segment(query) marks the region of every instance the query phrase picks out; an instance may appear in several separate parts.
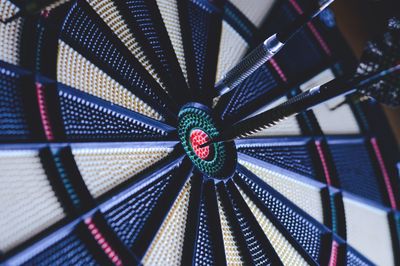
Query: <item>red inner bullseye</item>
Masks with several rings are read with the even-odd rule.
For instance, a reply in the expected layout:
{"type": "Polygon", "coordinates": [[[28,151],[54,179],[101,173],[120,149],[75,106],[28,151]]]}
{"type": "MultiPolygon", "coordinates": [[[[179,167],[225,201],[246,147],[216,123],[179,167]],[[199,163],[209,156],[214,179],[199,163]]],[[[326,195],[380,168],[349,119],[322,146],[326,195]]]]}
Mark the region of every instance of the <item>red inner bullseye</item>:
{"type": "Polygon", "coordinates": [[[190,142],[193,149],[193,150],[198,157],[203,160],[208,160],[212,158],[212,148],[209,146],[205,146],[207,147],[200,148],[200,145],[210,140],[209,136],[203,131],[199,129],[195,129],[191,131],[190,136],[190,142]]]}

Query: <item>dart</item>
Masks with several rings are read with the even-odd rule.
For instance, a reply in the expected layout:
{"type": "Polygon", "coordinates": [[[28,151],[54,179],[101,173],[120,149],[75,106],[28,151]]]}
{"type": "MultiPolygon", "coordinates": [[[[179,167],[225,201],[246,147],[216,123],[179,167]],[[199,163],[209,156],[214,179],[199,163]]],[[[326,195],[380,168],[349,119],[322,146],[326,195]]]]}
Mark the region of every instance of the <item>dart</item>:
{"type": "Polygon", "coordinates": [[[348,94],[357,90],[360,93],[374,98],[378,101],[392,106],[396,106],[400,105],[400,80],[397,72],[400,70],[400,64],[396,64],[400,58],[400,48],[399,44],[400,36],[400,23],[398,19],[394,18],[388,21],[389,30],[382,36],[378,39],[368,42],[355,76],[350,78],[335,79],[320,86],[315,87],[292,98],[276,107],[244,120],[233,125],[227,130],[222,130],[219,136],[199,146],[205,147],[213,143],[232,140],[239,137],[244,137],[253,134],[258,131],[272,127],[288,117],[299,113],[330,99],[343,94],[348,94]],[[388,68],[388,64],[395,64],[388,68]]]}
{"type": "Polygon", "coordinates": [[[234,67],[226,73],[220,81],[215,85],[218,95],[222,95],[227,93],[236,87],[245,79],[253,73],[262,65],[272,58],[277,53],[278,53],[289,40],[310,21],[317,16],[335,0],[325,0],[316,10],[304,13],[296,19],[293,23],[289,24],[281,30],[269,37],[262,43],[258,46],[248,55],[243,59],[234,67]]]}
{"type": "MultiPolygon", "coordinates": [[[[349,80],[336,79],[320,86],[313,88],[294,97],[276,107],[235,124],[226,131],[222,131],[219,136],[199,146],[202,148],[216,142],[229,141],[239,137],[245,137],[255,133],[260,130],[270,128],[285,119],[300,112],[305,111],[325,101],[337,96],[354,92],[356,88],[370,87],[378,82],[382,82],[390,75],[400,70],[400,65],[399,65],[377,72],[372,73],[366,77],[360,77],[349,80]]],[[[379,94],[386,99],[392,94],[397,96],[389,102],[392,105],[399,105],[399,99],[398,94],[400,83],[395,86],[379,90],[379,94]]],[[[374,93],[367,90],[365,92],[374,93]]]]}

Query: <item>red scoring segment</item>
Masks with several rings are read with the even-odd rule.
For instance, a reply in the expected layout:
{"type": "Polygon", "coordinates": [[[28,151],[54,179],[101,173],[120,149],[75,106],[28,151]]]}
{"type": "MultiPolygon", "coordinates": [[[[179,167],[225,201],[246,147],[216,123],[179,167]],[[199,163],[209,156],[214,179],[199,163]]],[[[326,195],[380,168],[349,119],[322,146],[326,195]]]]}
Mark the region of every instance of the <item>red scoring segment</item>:
{"type": "Polygon", "coordinates": [[[211,159],[212,155],[212,147],[210,150],[210,146],[208,146],[201,148],[199,146],[204,143],[210,140],[209,136],[203,131],[199,129],[195,129],[191,131],[190,136],[190,142],[193,149],[195,153],[200,159],[205,160],[211,159]]]}

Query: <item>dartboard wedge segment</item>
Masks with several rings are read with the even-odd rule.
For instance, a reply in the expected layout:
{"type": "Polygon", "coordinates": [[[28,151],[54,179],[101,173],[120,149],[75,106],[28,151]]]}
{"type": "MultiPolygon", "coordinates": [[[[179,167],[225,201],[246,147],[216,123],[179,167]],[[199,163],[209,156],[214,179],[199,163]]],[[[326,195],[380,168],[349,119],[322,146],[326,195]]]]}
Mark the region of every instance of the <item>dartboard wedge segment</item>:
{"type": "Polygon", "coordinates": [[[128,141],[143,140],[156,140],[171,139],[175,131],[173,127],[158,121],[118,106],[114,104],[71,88],[59,84],[58,89],[60,112],[63,121],[65,138],[71,141],[113,141],[124,140],[128,141]]]}
{"type": "Polygon", "coordinates": [[[273,187],[278,191],[321,223],[324,223],[324,197],[326,197],[325,185],[308,178],[298,175],[286,173],[283,169],[277,169],[273,170],[275,167],[264,162],[257,163],[255,159],[242,154],[240,154],[239,163],[263,180],[266,183],[273,187]]]}
{"type": "Polygon", "coordinates": [[[103,145],[98,143],[91,145],[72,145],[71,150],[80,173],[84,181],[86,186],[94,198],[98,197],[122,183],[133,178],[145,170],[154,166],[154,164],[166,159],[173,152],[175,143],[159,143],[155,142],[145,143],[106,143],[103,145]]]}
{"type": "Polygon", "coordinates": [[[323,251],[330,248],[330,240],[331,238],[329,229],[316,220],[289,200],[282,194],[281,194],[272,187],[244,167],[239,167],[238,174],[235,178],[235,182],[242,194],[244,193],[243,197],[251,199],[257,208],[263,212],[266,217],[270,218],[275,226],[281,226],[285,229],[279,231],[285,235],[287,240],[299,251],[299,247],[308,254],[303,257],[311,257],[315,262],[323,264],[328,261],[327,254],[323,251]]]}

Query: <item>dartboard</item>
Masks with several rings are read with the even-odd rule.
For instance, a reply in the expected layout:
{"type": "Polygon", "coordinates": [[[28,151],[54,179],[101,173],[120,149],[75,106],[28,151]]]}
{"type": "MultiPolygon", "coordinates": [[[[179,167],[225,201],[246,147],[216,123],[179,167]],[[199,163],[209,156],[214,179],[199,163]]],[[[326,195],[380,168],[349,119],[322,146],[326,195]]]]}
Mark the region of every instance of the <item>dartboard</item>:
{"type": "Polygon", "coordinates": [[[317,0],[102,0],[54,1],[38,13],[23,12],[24,1],[0,0],[0,49],[0,261],[6,265],[261,265],[394,265],[399,263],[400,228],[398,159],[399,153],[381,107],[375,101],[354,95],[338,97],[280,123],[274,127],[234,141],[215,143],[206,147],[200,146],[234,123],[268,109],[312,87],[354,71],[356,60],[337,27],[334,13],[328,9],[298,32],[274,58],[266,63],[229,93],[217,96],[214,84],[260,42],[316,5],[317,0]]]}

